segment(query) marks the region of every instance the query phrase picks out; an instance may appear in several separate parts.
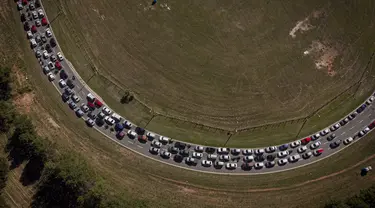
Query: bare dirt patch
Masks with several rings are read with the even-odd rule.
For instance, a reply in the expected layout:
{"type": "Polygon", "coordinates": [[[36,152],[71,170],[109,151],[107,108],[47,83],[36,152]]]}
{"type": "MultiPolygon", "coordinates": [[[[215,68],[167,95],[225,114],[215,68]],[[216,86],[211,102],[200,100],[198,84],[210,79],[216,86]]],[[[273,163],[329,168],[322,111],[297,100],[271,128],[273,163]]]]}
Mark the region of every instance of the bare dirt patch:
{"type": "Polygon", "coordinates": [[[305,55],[310,55],[313,57],[315,66],[318,69],[326,69],[329,76],[333,76],[336,75],[336,71],[334,71],[334,67],[333,64],[336,58],[340,55],[339,52],[339,46],[334,46],[334,45],[327,42],[324,43],[319,41],[313,41],[311,45],[310,49],[304,52],[305,55]]]}
{"type": "Polygon", "coordinates": [[[14,98],[14,101],[13,101],[17,109],[18,110],[23,113],[29,113],[33,104],[35,95],[34,93],[25,93],[23,94],[18,96],[14,98]]]}
{"type": "Polygon", "coordinates": [[[292,36],[292,38],[296,38],[296,33],[299,32],[302,34],[310,30],[315,28],[315,26],[311,24],[311,18],[313,18],[317,19],[321,17],[324,13],[323,14],[323,10],[317,10],[315,11],[314,11],[307,17],[303,20],[297,22],[295,26],[289,33],[290,36],[292,36]]]}

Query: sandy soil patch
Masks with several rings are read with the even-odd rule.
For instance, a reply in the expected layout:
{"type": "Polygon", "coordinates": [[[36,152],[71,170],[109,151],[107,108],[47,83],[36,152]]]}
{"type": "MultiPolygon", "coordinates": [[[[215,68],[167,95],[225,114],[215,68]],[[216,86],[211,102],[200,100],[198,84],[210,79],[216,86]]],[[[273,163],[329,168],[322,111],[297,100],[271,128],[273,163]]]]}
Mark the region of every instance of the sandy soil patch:
{"type": "Polygon", "coordinates": [[[295,26],[289,33],[290,36],[292,36],[292,38],[296,38],[296,33],[299,32],[302,34],[305,33],[305,32],[315,28],[316,27],[312,25],[310,21],[312,17],[313,18],[317,19],[319,18],[324,14],[323,11],[324,10],[315,10],[317,11],[313,11],[309,16],[304,19],[297,22],[295,26]]]}

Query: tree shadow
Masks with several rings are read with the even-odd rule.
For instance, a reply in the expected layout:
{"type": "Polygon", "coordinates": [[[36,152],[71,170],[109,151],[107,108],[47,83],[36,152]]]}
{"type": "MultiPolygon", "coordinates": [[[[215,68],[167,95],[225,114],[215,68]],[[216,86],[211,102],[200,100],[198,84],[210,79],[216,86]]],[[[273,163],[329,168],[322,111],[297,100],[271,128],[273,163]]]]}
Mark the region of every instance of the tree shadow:
{"type": "Polygon", "coordinates": [[[44,164],[43,160],[39,157],[34,157],[30,159],[24,168],[20,180],[22,184],[22,185],[26,186],[34,184],[34,183],[40,179],[42,172],[44,168],[44,164]]]}

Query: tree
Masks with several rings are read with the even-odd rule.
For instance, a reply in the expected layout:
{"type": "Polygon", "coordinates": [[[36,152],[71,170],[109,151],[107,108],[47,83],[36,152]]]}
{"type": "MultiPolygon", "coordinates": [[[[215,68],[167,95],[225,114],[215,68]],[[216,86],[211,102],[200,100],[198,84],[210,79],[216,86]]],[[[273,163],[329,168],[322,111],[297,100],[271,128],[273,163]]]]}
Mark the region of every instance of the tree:
{"type": "Polygon", "coordinates": [[[7,101],[1,101],[0,99],[0,132],[7,132],[10,128],[12,124],[14,122],[15,114],[16,116],[15,110],[11,102],[7,101]]]}
{"type": "Polygon", "coordinates": [[[0,100],[9,100],[9,99],[11,96],[11,90],[12,92],[11,83],[11,75],[10,77],[11,72],[10,68],[0,68],[0,100]]]}
{"type": "Polygon", "coordinates": [[[0,157],[0,191],[4,189],[2,188],[5,188],[8,174],[9,172],[9,165],[7,159],[4,157],[0,157]]]}

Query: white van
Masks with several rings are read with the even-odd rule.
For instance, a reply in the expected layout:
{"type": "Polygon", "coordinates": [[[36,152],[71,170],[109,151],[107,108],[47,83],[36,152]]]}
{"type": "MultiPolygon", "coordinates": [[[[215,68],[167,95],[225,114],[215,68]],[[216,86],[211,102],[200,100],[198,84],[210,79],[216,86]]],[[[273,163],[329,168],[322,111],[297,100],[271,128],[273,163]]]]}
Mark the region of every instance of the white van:
{"type": "Polygon", "coordinates": [[[36,41],[34,40],[36,39],[30,39],[30,44],[32,48],[35,48],[37,45],[36,41]]]}
{"type": "Polygon", "coordinates": [[[116,113],[114,113],[110,116],[116,121],[114,122],[120,122],[122,119],[122,117],[116,113]]]}

